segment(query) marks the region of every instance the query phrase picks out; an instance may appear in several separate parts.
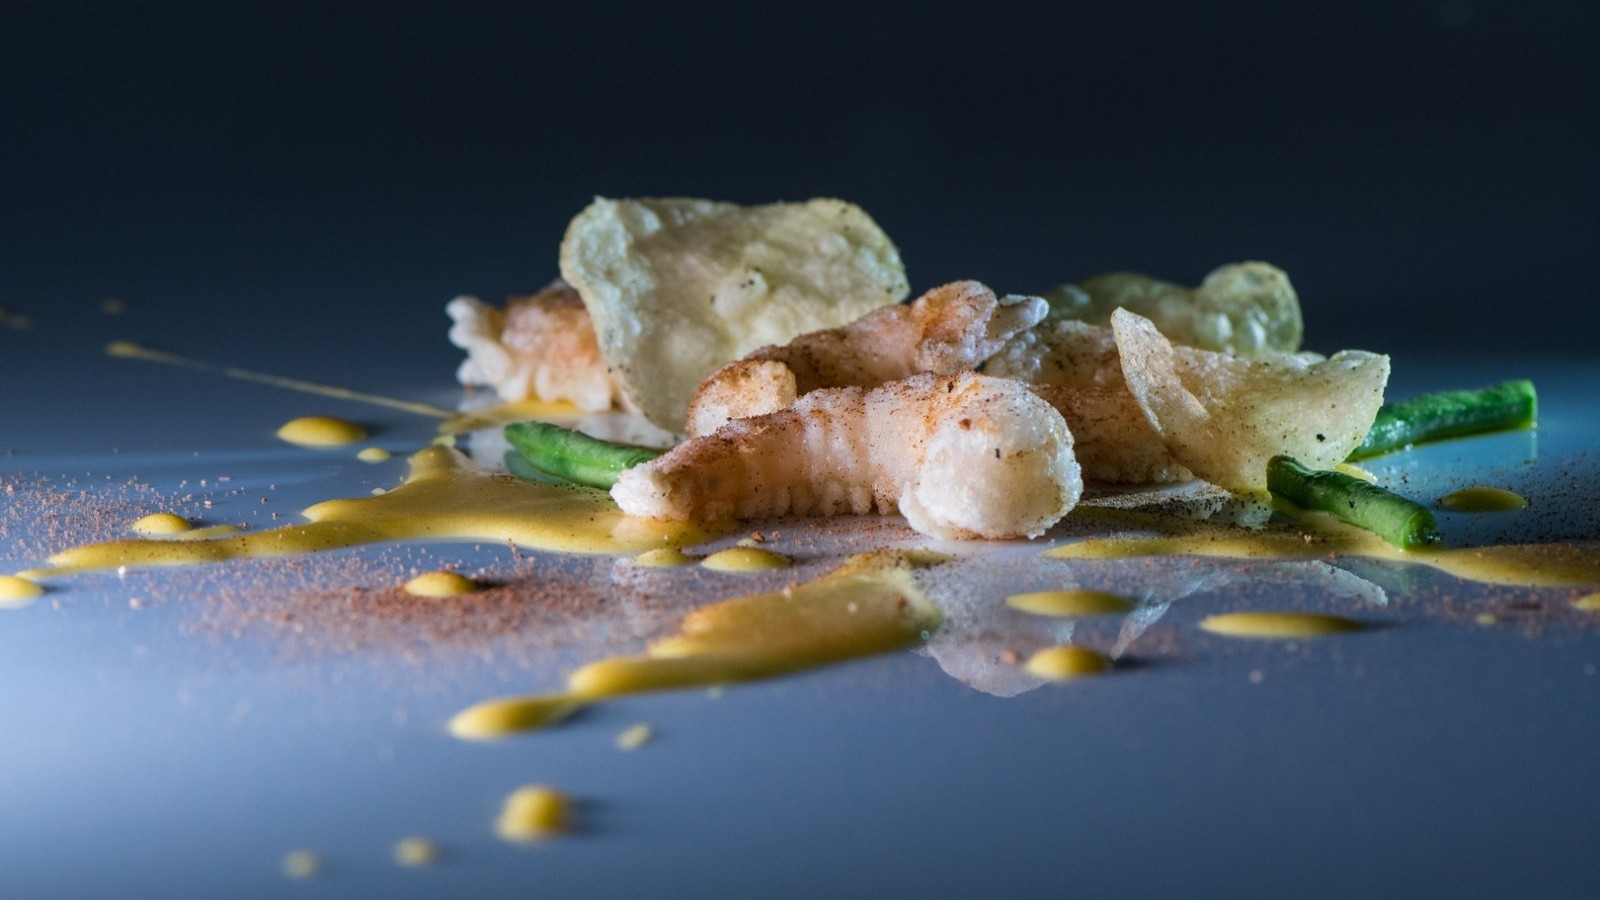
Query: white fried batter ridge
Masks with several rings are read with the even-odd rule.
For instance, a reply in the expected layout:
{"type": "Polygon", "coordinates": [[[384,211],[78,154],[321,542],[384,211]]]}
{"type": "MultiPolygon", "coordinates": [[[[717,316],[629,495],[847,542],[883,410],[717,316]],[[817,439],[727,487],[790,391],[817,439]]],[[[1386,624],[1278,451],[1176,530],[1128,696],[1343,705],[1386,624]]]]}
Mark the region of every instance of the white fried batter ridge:
{"type": "Polygon", "coordinates": [[[469,353],[456,375],[462,384],[492,386],[502,400],[567,400],[586,412],[610,410],[621,401],[621,393],[602,357],[590,316],[577,292],[558,278],[534,295],[511,297],[502,311],[470,296],[456,297],[445,308],[453,322],[448,339],[469,353]]]}
{"type": "Polygon", "coordinates": [[[1018,382],[968,372],[955,375],[918,375],[871,389],[859,387],[825,388],[808,393],[786,409],[729,422],[710,434],[692,438],[657,459],[624,472],[612,490],[613,499],[630,515],[677,520],[749,519],[786,515],[886,514],[899,511],[916,530],[943,539],[1034,537],[1044,532],[1075,505],[1083,489],[1071,435],[1060,414],[1018,382]]]}
{"type": "Polygon", "coordinates": [[[1019,296],[1000,297],[977,281],[959,281],[930,290],[911,304],[881,307],[842,327],[815,331],[796,337],[784,346],[766,346],[720,368],[701,383],[690,405],[686,426],[690,435],[709,434],[730,420],[772,412],[817,389],[836,387],[873,387],[921,373],[948,375],[976,369],[1012,337],[1041,321],[1049,310],[1043,298],[1019,296]]]}

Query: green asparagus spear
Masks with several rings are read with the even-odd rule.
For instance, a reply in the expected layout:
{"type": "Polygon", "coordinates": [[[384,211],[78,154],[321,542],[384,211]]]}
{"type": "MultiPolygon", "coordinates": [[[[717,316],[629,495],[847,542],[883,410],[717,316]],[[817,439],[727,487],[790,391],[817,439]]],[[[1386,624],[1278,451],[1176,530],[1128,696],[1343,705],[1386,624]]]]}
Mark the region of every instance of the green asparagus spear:
{"type": "Polygon", "coordinates": [[[1360,446],[1351,455],[1350,459],[1362,459],[1422,442],[1472,434],[1529,427],[1536,421],[1537,399],[1532,381],[1514,379],[1480,390],[1449,391],[1424,395],[1403,402],[1382,405],[1371,429],[1360,446]]]}
{"type": "Polygon", "coordinates": [[[1436,542],[1439,537],[1434,517],[1426,507],[1378,486],[1336,471],[1310,470],[1290,457],[1279,455],[1268,460],[1267,477],[1269,492],[1304,508],[1324,511],[1345,522],[1370,531],[1401,549],[1410,549],[1436,542]]]}
{"type": "Polygon", "coordinates": [[[661,455],[661,450],[603,441],[577,431],[537,421],[506,425],[504,431],[506,438],[522,459],[535,469],[561,480],[586,486],[609,489],[622,471],[661,455]]]}

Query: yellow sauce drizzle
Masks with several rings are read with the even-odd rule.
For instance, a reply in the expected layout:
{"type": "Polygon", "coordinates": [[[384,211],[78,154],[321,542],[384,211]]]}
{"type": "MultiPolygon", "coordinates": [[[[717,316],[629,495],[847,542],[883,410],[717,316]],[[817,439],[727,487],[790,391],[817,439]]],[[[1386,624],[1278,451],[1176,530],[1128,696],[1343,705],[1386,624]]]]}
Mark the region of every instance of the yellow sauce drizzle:
{"type": "Polygon", "coordinates": [[[431,598],[443,598],[467,595],[479,591],[479,584],[457,572],[442,570],[422,574],[412,578],[405,583],[404,588],[406,592],[415,596],[431,598]]]}
{"type": "Polygon", "coordinates": [[[340,418],[328,416],[307,416],[293,419],[281,426],[276,432],[276,436],[288,443],[311,448],[320,448],[344,446],[364,439],[367,435],[366,430],[359,424],[340,418]]]}
{"type": "Polygon", "coordinates": [[[1033,654],[1023,666],[1028,672],[1042,679],[1053,681],[1065,681],[1106,673],[1111,667],[1110,660],[1102,654],[1087,648],[1070,645],[1062,645],[1042,649],[1033,654]]]}
{"type": "Polygon", "coordinates": [[[638,723],[619,733],[616,742],[618,748],[625,751],[637,750],[653,738],[653,730],[648,723],[638,723]]]}
{"type": "Polygon", "coordinates": [[[395,845],[392,853],[394,861],[400,866],[412,868],[430,866],[437,862],[440,856],[438,845],[424,837],[412,836],[400,840],[395,845]]]}
{"type": "Polygon", "coordinates": [[[568,829],[571,802],[563,793],[545,785],[525,785],[517,789],[506,798],[501,812],[495,823],[495,832],[502,839],[511,842],[535,842],[561,834],[568,829]]]}
{"type": "Polygon", "coordinates": [[[453,411],[425,404],[376,395],[340,387],[268,374],[240,368],[223,366],[154,349],[129,341],[114,341],[106,346],[106,353],[110,356],[163,364],[286,389],[338,399],[372,404],[434,418],[449,419],[456,415],[453,411]]]}
{"type": "Polygon", "coordinates": [[[637,692],[708,686],[759,679],[909,647],[927,639],[943,620],[938,609],[914,584],[915,554],[881,551],[853,556],[840,567],[816,579],[777,592],[747,595],[701,608],[683,619],[678,632],[651,645],[645,655],[605,659],[582,667],[569,676],[567,693],[493,700],[466,709],[451,720],[450,729],[455,736],[475,739],[497,737],[549,724],[583,702],[637,692]]]}
{"type": "Polygon", "coordinates": [[[662,568],[682,566],[694,562],[694,559],[686,554],[680,549],[673,547],[664,547],[646,551],[634,557],[632,561],[635,565],[652,568],[662,568]]]}
{"type": "Polygon", "coordinates": [[[407,539],[460,539],[507,542],[531,548],[564,552],[634,554],[653,547],[690,543],[705,538],[705,532],[693,525],[625,517],[605,493],[590,489],[540,484],[472,468],[458,452],[435,444],[410,458],[411,473],[404,484],[379,496],[325,501],[304,511],[309,523],[206,540],[119,540],[72,548],[50,557],[50,567],[18,574],[32,578],[123,566],[189,565],[245,557],[281,556],[407,539]]]}
{"type": "Polygon", "coordinates": [[[130,530],[142,536],[175,535],[190,531],[192,527],[189,521],[175,514],[162,512],[147,515],[131,523],[130,530]]]}
{"type": "Polygon", "coordinates": [[[1017,594],[1006,598],[1006,605],[1022,611],[1039,615],[1073,618],[1122,613],[1133,609],[1135,605],[1131,600],[1112,593],[1092,590],[1064,589],[1017,594]]]}
{"type": "Polygon", "coordinates": [[[391,457],[391,453],[382,447],[370,446],[359,451],[356,455],[359,460],[365,462],[374,464],[388,461],[391,457]]]}
{"type": "Polygon", "coordinates": [[[0,575],[0,608],[19,608],[27,605],[44,593],[44,588],[32,580],[14,575],[0,575]]]}
{"type": "Polygon", "coordinates": [[[1528,508],[1529,503],[1525,498],[1509,490],[1483,486],[1474,486],[1450,493],[1439,500],[1440,507],[1452,511],[1478,513],[1512,511],[1528,508]]]}
{"type": "Polygon", "coordinates": [[[1491,584],[1543,587],[1564,587],[1600,583],[1600,553],[1594,547],[1569,544],[1516,544],[1474,548],[1398,550],[1370,533],[1329,522],[1317,536],[1287,531],[1242,532],[1189,523],[1181,526],[1184,532],[1156,537],[1093,539],[1066,544],[1043,552],[1045,556],[1060,559],[1112,559],[1166,555],[1186,555],[1254,559],[1315,559],[1342,554],[1429,566],[1461,579],[1491,584]]]}
{"type": "Polygon", "coordinates": [[[1360,623],[1344,617],[1318,613],[1275,611],[1256,611],[1213,615],[1200,620],[1199,627],[1203,630],[1224,636],[1254,638],[1293,638],[1312,637],[1357,631],[1363,627],[1360,623]]]}
{"type": "Polygon", "coordinates": [[[793,561],[786,555],[770,550],[755,547],[735,546],[708,555],[701,560],[701,565],[708,569],[724,572],[746,572],[763,571],[788,567],[793,561]]]}

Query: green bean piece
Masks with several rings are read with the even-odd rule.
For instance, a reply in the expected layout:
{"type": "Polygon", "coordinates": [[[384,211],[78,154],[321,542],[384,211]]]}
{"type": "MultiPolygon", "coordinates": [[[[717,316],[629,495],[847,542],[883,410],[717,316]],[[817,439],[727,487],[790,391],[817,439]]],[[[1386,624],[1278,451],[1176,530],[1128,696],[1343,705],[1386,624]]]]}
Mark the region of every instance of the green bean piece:
{"type": "Polygon", "coordinates": [[[506,438],[518,455],[534,469],[565,482],[609,490],[622,471],[661,455],[662,451],[638,446],[609,442],[560,426],[535,421],[507,425],[504,430],[506,438]]]}
{"type": "Polygon", "coordinates": [[[1268,489],[1274,495],[1285,499],[1302,508],[1326,512],[1340,520],[1372,532],[1389,543],[1402,549],[1412,549],[1439,541],[1439,535],[1433,514],[1426,507],[1381,487],[1343,473],[1329,470],[1311,470],[1289,456],[1278,455],[1271,458],[1267,466],[1268,489]]]}
{"type": "Polygon", "coordinates": [[[1527,380],[1511,380],[1479,390],[1450,391],[1428,394],[1397,403],[1383,405],[1363,442],[1351,455],[1352,460],[1370,457],[1423,442],[1474,434],[1531,427],[1537,420],[1537,396],[1532,382],[1527,380]]]}

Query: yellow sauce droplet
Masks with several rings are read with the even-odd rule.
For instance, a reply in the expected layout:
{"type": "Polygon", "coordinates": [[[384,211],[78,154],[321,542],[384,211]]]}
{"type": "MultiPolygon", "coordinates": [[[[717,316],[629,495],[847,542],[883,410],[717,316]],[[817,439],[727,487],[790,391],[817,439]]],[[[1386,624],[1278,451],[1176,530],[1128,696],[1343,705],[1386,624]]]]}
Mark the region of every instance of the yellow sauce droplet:
{"type": "Polygon", "coordinates": [[[19,608],[27,605],[44,593],[44,588],[35,582],[25,578],[13,575],[0,575],[0,608],[19,608]]]}
{"type": "Polygon", "coordinates": [[[1312,637],[1357,631],[1363,626],[1354,620],[1334,615],[1298,612],[1260,611],[1213,615],[1202,619],[1199,624],[1202,629],[1212,633],[1233,637],[1262,638],[1293,638],[1312,637]]]}
{"type": "Polygon", "coordinates": [[[500,815],[495,822],[495,832],[501,839],[512,842],[535,842],[558,835],[566,831],[569,824],[570,802],[566,795],[550,787],[542,785],[526,785],[519,788],[506,798],[500,815]]]}
{"type": "Polygon", "coordinates": [[[1113,559],[1169,555],[1183,555],[1251,559],[1310,559],[1347,555],[1429,566],[1461,579],[1491,584],[1542,587],[1564,587],[1600,583],[1600,553],[1592,546],[1573,544],[1517,544],[1472,548],[1423,548],[1400,551],[1368,532],[1329,523],[1319,535],[1282,531],[1247,532],[1188,523],[1177,526],[1182,532],[1158,537],[1091,539],[1062,545],[1043,552],[1046,557],[1061,559],[1113,559]]]}
{"type": "Polygon", "coordinates": [[[191,522],[175,514],[162,512],[147,515],[131,523],[130,530],[143,536],[172,535],[181,534],[191,530],[191,522]]]}
{"type": "Polygon", "coordinates": [[[286,854],[282,862],[282,870],[285,876],[296,879],[306,879],[315,877],[322,872],[322,860],[318,854],[305,850],[297,850],[286,854]]]}
{"type": "Polygon", "coordinates": [[[358,424],[341,418],[326,416],[307,416],[291,420],[280,427],[275,434],[282,440],[295,445],[312,448],[319,448],[343,446],[362,440],[367,436],[365,429],[358,424]]]}
{"type": "Polygon", "coordinates": [[[632,554],[646,549],[701,540],[707,533],[692,524],[663,522],[624,516],[605,493],[590,489],[540,484],[473,468],[457,451],[432,445],[412,457],[410,475],[404,484],[379,496],[325,501],[304,511],[310,522],[207,540],[121,540],[81,546],[51,556],[51,567],[18,573],[31,578],[124,566],[187,565],[245,557],[264,557],[328,550],[380,542],[420,538],[493,541],[558,552],[632,554]]]}
{"type": "Polygon", "coordinates": [[[479,585],[473,580],[453,571],[435,571],[416,576],[405,583],[404,590],[408,593],[416,596],[432,598],[445,598],[466,595],[479,591],[479,585]]]}
{"type": "Polygon", "coordinates": [[[374,464],[388,461],[391,457],[391,453],[382,447],[372,446],[361,449],[357,454],[357,458],[361,461],[374,464]]]}
{"type": "Polygon", "coordinates": [[[1489,627],[1498,624],[1499,620],[1498,617],[1490,613],[1480,613],[1474,617],[1475,623],[1481,626],[1489,627]]]}
{"type": "Polygon", "coordinates": [[[1040,615],[1074,618],[1121,613],[1131,610],[1135,605],[1131,600],[1112,593],[1092,590],[1065,589],[1017,594],[1006,598],[1007,605],[1022,611],[1040,615]]]}
{"type": "Polygon", "coordinates": [[[663,547],[646,551],[634,557],[632,563],[642,567],[661,568],[682,566],[695,561],[680,549],[672,547],[663,547]]]}
{"type": "Polygon", "coordinates": [[[1451,493],[1439,499],[1439,504],[1442,508],[1453,511],[1478,513],[1523,510],[1529,505],[1527,500],[1514,492],[1498,488],[1482,486],[1473,486],[1451,493]]]}
{"type": "Polygon", "coordinates": [[[792,560],[786,555],[770,550],[755,547],[735,546],[708,555],[701,562],[702,567],[723,572],[752,572],[784,568],[792,565],[792,560]]]}
{"type": "Polygon", "coordinates": [[[1087,648],[1069,645],[1062,645],[1042,649],[1033,654],[1023,666],[1028,672],[1040,678],[1052,681],[1065,681],[1106,673],[1111,667],[1110,660],[1100,653],[1087,648]]]}
{"type": "Polygon", "coordinates": [[[616,742],[618,748],[625,751],[630,751],[638,749],[651,740],[653,736],[653,730],[648,723],[638,723],[619,733],[616,742]]]}
{"type": "Polygon", "coordinates": [[[453,716],[448,725],[449,732],[455,737],[466,740],[491,740],[503,738],[513,734],[540,729],[557,722],[571,714],[583,705],[578,699],[564,694],[525,696],[485,701],[474,705],[453,716]]]}
{"type": "Polygon", "coordinates": [[[735,598],[701,608],[685,618],[676,633],[651,645],[645,655],[605,659],[582,667],[569,676],[567,693],[495,700],[473,706],[454,717],[449,726],[453,735],[468,738],[501,737],[515,730],[532,730],[556,721],[580,703],[623,694],[691,687],[711,687],[732,682],[754,680],[913,646],[927,639],[941,624],[941,612],[915,584],[916,553],[879,551],[855,556],[836,569],[813,580],[778,591],[735,598]]]}
{"type": "Polygon", "coordinates": [[[438,846],[434,842],[422,837],[413,836],[402,839],[396,843],[393,849],[393,858],[396,864],[405,867],[423,867],[432,865],[438,861],[440,855],[438,846]]]}
{"type": "Polygon", "coordinates": [[[1579,597],[1572,602],[1572,606],[1579,611],[1600,612],[1600,592],[1596,592],[1579,597]]]}

